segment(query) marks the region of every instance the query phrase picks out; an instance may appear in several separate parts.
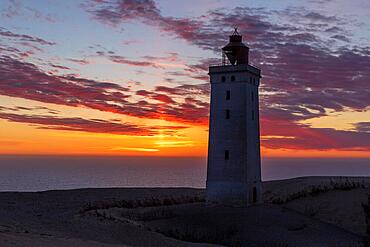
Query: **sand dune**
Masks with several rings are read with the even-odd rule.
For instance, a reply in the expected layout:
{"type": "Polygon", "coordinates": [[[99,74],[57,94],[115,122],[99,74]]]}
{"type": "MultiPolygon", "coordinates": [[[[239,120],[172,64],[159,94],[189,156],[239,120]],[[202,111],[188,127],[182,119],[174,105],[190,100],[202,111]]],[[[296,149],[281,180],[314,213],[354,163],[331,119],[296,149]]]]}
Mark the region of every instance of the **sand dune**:
{"type": "Polygon", "coordinates": [[[107,244],[99,242],[94,241],[77,239],[65,238],[58,238],[50,236],[43,236],[30,234],[20,233],[0,233],[0,246],[28,247],[52,247],[56,246],[61,247],[125,247],[129,245],[113,244],[107,244]]]}
{"type": "Polygon", "coordinates": [[[367,200],[369,178],[308,177],[287,180],[273,181],[264,183],[265,197],[265,204],[246,208],[235,208],[216,205],[206,205],[202,200],[205,191],[198,189],[176,188],[140,188],[86,189],[27,193],[5,192],[0,193],[0,247],[17,246],[59,247],[70,246],[100,246],[104,247],[127,246],[289,246],[360,246],[355,243],[360,242],[365,233],[364,215],[360,204],[367,200]],[[338,189],[340,183],[347,184],[349,180],[355,186],[347,190],[338,189]]]}

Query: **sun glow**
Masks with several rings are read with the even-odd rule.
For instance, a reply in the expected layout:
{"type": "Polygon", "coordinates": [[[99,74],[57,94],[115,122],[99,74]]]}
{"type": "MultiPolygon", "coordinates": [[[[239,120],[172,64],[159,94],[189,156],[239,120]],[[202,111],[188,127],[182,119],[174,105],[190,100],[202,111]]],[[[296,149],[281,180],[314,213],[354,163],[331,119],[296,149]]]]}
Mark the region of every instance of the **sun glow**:
{"type": "Polygon", "coordinates": [[[146,152],[158,152],[161,150],[152,148],[133,147],[115,147],[110,150],[114,151],[118,151],[125,150],[131,151],[146,152]]]}

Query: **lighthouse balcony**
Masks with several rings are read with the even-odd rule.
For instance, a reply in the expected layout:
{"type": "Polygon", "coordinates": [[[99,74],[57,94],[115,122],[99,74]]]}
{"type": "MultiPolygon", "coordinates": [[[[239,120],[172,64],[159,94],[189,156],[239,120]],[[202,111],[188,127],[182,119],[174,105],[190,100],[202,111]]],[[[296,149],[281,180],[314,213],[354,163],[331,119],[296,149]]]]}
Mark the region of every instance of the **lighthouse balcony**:
{"type": "Polygon", "coordinates": [[[209,68],[209,75],[214,74],[223,73],[221,74],[228,73],[243,73],[248,72],[260,78],[261,76],[261,70],[258,68],[254,66],[248,64],[232,65],[223,65],[217,64],[219,65],[211,65],[209,68]]]}

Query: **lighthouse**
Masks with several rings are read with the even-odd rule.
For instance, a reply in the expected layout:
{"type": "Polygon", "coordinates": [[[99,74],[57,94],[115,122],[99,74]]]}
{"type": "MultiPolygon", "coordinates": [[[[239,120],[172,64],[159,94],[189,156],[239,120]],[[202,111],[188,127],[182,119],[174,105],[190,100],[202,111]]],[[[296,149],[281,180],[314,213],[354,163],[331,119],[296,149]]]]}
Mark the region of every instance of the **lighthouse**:
{"type": "Polygon", "coordinates": [[[261,201],[261,178],[259,120],[259,96],[258,91],[261,75],[261,70],[249,64],[249,49],[242,41],[242,37],[235,28],[234,32],[229,38],[229,43],[222,48],[222,61],[220,65],[210,66],[209,70],[211,89],[211,95],[209,129],[208,157],[206,190],[207,202],[244,206],[252,205],[261,201]]]}

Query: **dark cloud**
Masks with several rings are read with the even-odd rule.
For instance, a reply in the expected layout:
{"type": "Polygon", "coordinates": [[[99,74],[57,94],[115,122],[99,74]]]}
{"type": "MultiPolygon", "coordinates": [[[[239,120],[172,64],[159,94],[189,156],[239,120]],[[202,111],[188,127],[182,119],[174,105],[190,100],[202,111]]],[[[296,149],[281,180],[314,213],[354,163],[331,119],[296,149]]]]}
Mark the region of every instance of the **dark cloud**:
{"type": "Polygon", "coordinates": [[[2,8],[1,12],[1,16],[4,17],[9,18],[13,18],[15,16],[19,16],[20,14],[21,3],[17,1],[13,0],[12,0],[7,3],[9,3],[8,6],[2,8]]]}
{"type": "Polygon", "coordinates": [[[58,114],[59,112],[59,111],[46,107],[41,106],[31,107],[19,106],[9,107],[1,106],[0,104],[0,111],[9,111],[13,112],[26,111],[42,111],[46,112],[50,114],[58,114]]]}
{"type": "Polygon", "coordinates": [[[347,37],[346,36],[337,34],[338,35],[334,35],[330,37],[333,39],[339,40],[345,42],[350,42],[350,39],[347,37]]]}
{"type": "Polygon", "coordinates": [[[160,57],[152,56],[144,56],[141,58],[152,61],[165,62],[177,62],[179,58],[179,54],[174,52],[170,52],[169,54],[168,52],[168,56],[158,56],[160,57]]]}
{"type": "Polygon", "coordinates": [[[328,128],[314,128],[304,125],[296,124],[282,120],[269,118],[271,119],[262,119],[261,123],[263,128],[261,133],[266,136],[277,136],[274,138],[269,138],[262,141],[262,145],[269,148],[302,149],[310,149],[323,150],[338,149],[347,150],[370,151],[370,133],[339,130],[328,128]]]}
{"type": "Polygon", "coordinates": [[[337,17],[333,16],[326,16],[316,12],[310,12],[306,14],[305,13],[304,17],[312,21],[316,21],[331,22],[335,22],[339,21],[337,17]]]}
{"type": "MultiPolygon", "coordinates": [[[[302,9],[289,9],[274,13],[277,17],[284,18],[293,23],[275,22],[270,21],[267,13],[260,9],[242,8],[237,8],[229,12],[223,10],[211,11],[207,13],[208,19],[204,21],[189,20],[162,16],[159,10],[153,1],[140,1],[139,6],[146,5],[138,16],[134,15],[136,1],[110,1],[110,11],[115,12],[114,19],[114,25],[134,20],[139,20],[147,24],[156,26],[166,32],[174,35],[204,49],[209,49],[217,51],[226,43],[224,27],[238,26],[251,50],[251,61],[262,68],[263,75],[262,91],[266,92],[262,100],[263,129],[277,130],[273,135],[281,135],[294,136],[284,141],[280,139],[273,139],[263,142],[268,146],[276,148],[290,146],[296,146],[315,149],[346,148],[360,146],[366,144],[360,134],[352,131],[339,131],[331,129],[315,129],[297,124],[297,121],[326,115],[328,109],[340,111],[347,107],[360,111],[370,105],[368,94],[370,95],[368,84],[370,76],[369,72],[370,60],[368,49],[357,50],[350,48],[335,48],[322,39],[323,33],[331,33],[327,38],[348,42],[349,38],[343,27],[344,21],[334,16],[328,16],[315,12],[302,9]],[[278,128],[274,123],[283,118],[286,128],[278,128]],[[130,5],[128,13],[125,5],[130,5]],[[329,141],[320,142],[321,138],[329,141]],[[113,8],[117,4],[120,8],[113,8]]],[[[182,72],[168,72],[169,75],[207,78],[206,74],[211,61],[203,61],[199,64],[191,65],[182,72]]],[[[178,88],[159,87],[155,90],[175,95],[190,95],[178,88]]],[[[100,12],[99,16],[100,20],[112,21],[109,16],[105,20],[105,12],[100,12]]],[[[104,5],[99,5],[100,10],[105,9],[104,5]]]]}
{"type": "MultiPolygon", "coordinates": [[[[349,42],[350,36],[344,27],[345,22],[338,17],[328,16],[305,9],[289,9],[282,11],[268,12],[263,9],[245,8],[236,8],[230,11],[223,9],[210,11],[201,18],[179,18],[164,16],[152,0],[97,0],[84,7],[98,20],[116,26],[137,20],[158,28],[163,32],[186,41],[193,45],[219,53],[220,48],[227,43],[227,36],[230,27],[238,26],[245,41],[251,49],[251,62],[262,69],[261,126],[263,136],[286,136],[282,138],[270,138],[263,141],[263,145],[271,148],[314,149],[369,149],[368,135],[361,131],[364,127],[360,123],[354,131],[344,131],[312,127],[300,124],[298,121],[326,115],[328,110],[341,111],[346,109],[363,110],[370,105],[370,93],[368,85],[370,77],[370,48],[349,46],[341,47],[334,41],[349,42]]],[[[71,106],[81,106],[138,117],[169,120],[175,122],[196,124],[204,126],[208,123],[208,103],[209,83],[196,85],[187,84],[173,87],[158,86],[151,90],[130,91],[113,83],[106,84],[70,76],[59,77],[46,74],[34,65],[5,57],[0,60],[0,94],[71,106]],[[137,101],[132,100],[132,93],[143,98],[137,101]]],[[[182,71],[167,71],[168,76],[182,76],[206,80],[208,65],[217,61],[203,60],[198,63],[189,65],[182,71]]],[[[97,55],[106,57],[114,62],[137,66],[157,66],[157,58],[148,56],[138,61],[110,52],[99,51],[97,55]]]]}
{"type": "Polygon", "coordinates": [[[138,0],[116,1],[102,1],[96,0],[86,5],[89,12],[93,13],[96,19],[114,25],[118,24],[122,22],[129,21],[136,18],[153,19],[160,17],[160,12],[153,0],[138,0]]]}
{"type": "MultiPolygon", "coordinates": [[[[245,8],[237,8],[229,12],[222,10],[210,11],[207,15],[208,19],[204,21],[198,21],[168,17],[163,16],[153,1],[123,1],[105,1],[104,4],[99,3],[95,6],[99,11],[106,8],[117,13],[114,17],[114,22],[118,24],[133,20],[140,20],[149,25],[155,25],[167,32],[205,49],[218,49],[226,43],[224,28],[230,26],[239,26],[247,43],[251,46],[251,61],[261,67],[263,72],[263,90],[278,90],[286,93],[282,96],[278,95],[264,98],[266,107],[273,104],[284,105],[285,110],[293,109],[292,105],[301,105],[290,113],[295,114],[303,114],[308,118],[313,116],[312,111],[316,112],[319,108],[321,116],[325,114],[324,108],[328,109],[341,110],[345,107],[360,109],[369,104],[366,86],[369,76],[370,57],[365,53],[360,53],[350,49],[340,49],[334,52],[323,43],[317,32],[325,33],[324,29],[335,34],[328,37],[336,40],[349,41],[340,24],[344,22],[333,16],[328,16],[315,12],[302,9],[289,9],[275,13],[275,15],[299,20],[303,24],[311,24],[310,29],[305,25],[299,27],[277,22],[273,23],[266,17],[270,14],[261,9],[245,8]],[[336,68],[342,68],[338,72],[336,68]],[[301,113],[297,113],[300,108],[301,113]]],[[[171,76],[183,76],[207,81],[207,74],[208,64],[215,63],[210,61],[203,61],[199,64],[190,65],[182,72],[167,72],[171,76]]],[[[99,16],[100,20],[104,19],[105,15],[102,11],[99,16]]]]}
{"type": "Polygon", "coordinates": [[[168,104],[172,104],[176,103],[172,98],[164,94],[162,94],[154,92],[150,92],[146,90],[138,90],[136,93],[136,95],[138,95],[146,97],[146,98],[156,100],[160,102],[168,104]]]}
{"type": "Polygon", "coordinates": [[[0,119],[4,119],[11,122],[14,122],[30,124],[40,129],[47,129],[71,131],[77,131],[97,133],[104,133],[122,135],[149,136],[156,135],[160,130],[162,134],[164,129],[167,135],[175,133],[178,130],[187,128],[183,126],[162,126],[158,127],[154,126],[147,127],[145,126],[141,126],[129,123],[121,123],[117,121],[110,121],[98,119],[86,119],[78,117],[63,118],[61,117],[41,115],[29,115],[0,112],[0,119]]]}
{"type": "Polygon", "coordinates": [[[133,66],[148,67],[153,67],[157,68],[161,66],[159,66],[152,62],[146,61],[137,61],[128,59],[122,56],[116,55],[111,55],[107,57],[112,61],[112,62],[129,65],[133,66]]]}
{"type": "Polygon", "coordinates": [[[85,6],[88,12],[92,14],[94,18],[104,23],[115,26],[122,23],[126,23],[135,20],[139,20],[149,25],[155,25],[166,31],[186,40],[205,40],[206,35],[196,31],[202,27],[202,22],[187,18],[183,18],[165,17],[163,16],[153,0],[124,0],[100,1],[98,0],[85,6]]]}
{"type": "MultiPolygon", "coordinates": [[[[129,89],[125,87],[123,87],[117,84],[109,82],[104,82],[88,79],[84,78],[80,78],[70,75],[66,75],[68,76],[60,76],[57,78],[68,80],[68,81],[78,83],[76,84],[85,87],[87,87],[99,89],[100,88],[106,90],[112,90],[129,91],[129,89]]],[[[118,96],[122,96],[121,94],[118,96]]]]}
{"type": "Polygon", "coordinates": [[[42,52],[45,46],[52,46],[56,44],[56,43],[48,41],[38,37],[25,34],[20,34],[12,32],[0,27],[0,55],[5,56],[9,56],[15,59],[23,60],[28,58],[38,53],[42,52]]]}
{"type": "Polygon", "coordinates": [[[155,91],[164,93],[172,95],[183,96],[194,95],[207,96],[208,98],[210,91],[210,87],[209,83],[204,83],[206,84],[188,85],[182,85],[174,87],[159,86],[155,87],[155,91]]]}
{"type": "Polygon", "coordinates": [[[34,8],[27,6],[26,6],[21,2],[17,0],[10,0],[6,3],[5,4],[3,0],[4,7],[2,6],[1,5],[2,9],[0,9],[0,16],[8,18],[19,17],[19,16],[23,17],[28,20],[33,20],[31,21],[38,20],[44,22],[55,23],[57,20],[56,15],[46,14],[34,8]]]}
{"type": "Polygon", "coordinates": [[[107,59],[115,63],[129,65],[129,66],[148,67],[160,68],[164,68],[164,65],[160,64],[162,63],[172,63],[177,61],[178,59],[178,54],[176,53],[171,53],[170,52],[168,56],[159,57],[151,56],[146,56],[140,57],[140,60],[136,60],[130,59],[124,56],[119,55],[112,51],[107,51],[109,52],[98,50],[100,51],[96,51],[96,55],[104,57],[107,59]]]}
{"type": "Polygon", "coordinates": [[[326,4],[330,2],[333,2],[335,0],[309,0],[309,2],[320,4],[326,4]]]}
{"type": "Polygon", "coordinates": [[[370,122],[359,122],[354,124],[355,128],[355,130],[356,130],[360,132],[366,132],[370,133],[370,122]]]}
{"type": "Polygon", "coordinates": [[[54,45],[57,43],[53,42],[47,41],[41,38],[28,35],[24,34],[20,34],[14,33],[5,29],[0,27],[0,36],[4,37],[2,38],[7,38],[14,39],[18,41],[32,42],[37,43],[43,45],[54,45]]]}
{"type": "MultiPolygon", "coordinates": [[[[208,122],[209,103],[208,105],[209,84],[189,85],[182,85],[174,87],[157,86],[153,91],[145,90],[139,90],[133,93],[145,99],[134,102],[126,101],[128,89],[113,83],[106,83],[69,76],[62,77],[47,75],[31,64],[25,64],[18,61],[8,60],[4,61],[8,70],[1,74],[0,81],[0,94],[31,99],[43,102],[74,106],[79,105],[95,109],[146,118],[161,119],[180,123],[197,124],[206,126],[208,122]],[[17,72],[17,77],[13,76],[9,78],[3,75],[9,74],[9,66],[14,66],[11,71],[17,72]],[[149,103],[146,99],[156,100],[160,103],[149,103]],[[121,90],[114,93],[110,90],[121,90]]],[[[287,136],[268,139],[262,142],[265,147],[276,148],[307,149],[351,149],[362,150],[368,149],[367,136],[360,135],[364,132],[346,131],[340,131],[329,129],[311,128],[305,125],[300,125],[296,121],[307,118],[307,116],[314,117],[325,112],[318,103],[315,109],[312,103],[311,108],[318,112],[312,113],[301,107],[288,104],[284,107],[280,106],[274,107],[263,107],[261,115],[262,136],[287,136]]],[[[102,121],[94,119],[68,118],[62,118],[36,115],[19,115],[3,112],[0,117],[10,121],[34,124],[41,128],[123,134],[152,135],[147,129],[132,125],[121,124],[116,121],[102,121]]],[[[170,130],[166,130],[167,135],[177,131],[174,126],[170,130]]],[[[28,110],[27,107],[17,107],[16,110],[28,110]]],[[[0,62],[0,72],[4,72],[3,66],[0,62]]],[[[151,127],[149,131],[156,131],[156,127],[151,127]]],[[[1,107],[3,111],[9,111],[5,107],[1,107]]]]}
{"type": "Polygon", "coordinates": [[[54,64],[49,63],[50,66],[56,69],[69,70],[70,68],[65,66],[54,64]]]}
{"type": "MultiPolygon", "coordinates": [[[[71,106],[82,106],[94,109],[133,116],[143,118],[161,119],[171,121],[205,125],[207,122],[207,116],[208,108],[196,105],[185,105],[172,99],[167,95],[162,92],[149,92],[146,97],[164,103],[173,103],[172,106],[155,103],[150,103],[145,100],[136,101],[130,97],[136,92],[129,92],[128,88],[109,82],[103,82],[84,78],[80,78],[72,75],[59,76],[48,74],[41,70],[35,64],[20,61],[4,56],[0,58],[0,94],[13,97],[17,97],[49,103],[71,106]],[[185,107],[192,107],[191,114],[186,113],[190,111],[185,107]]],[[[185,92],[202,94],[206,92],[201,85],[182,85],[175,88],[179,92],[185,93],[185,92]]]]}
{"type": "Polygon", "coordinates": [[[66,59],[69,61],[80,64],[81,65],[86,65],[90,63],[86,60],[84,59],[68,58],[70,59],[66,59]]]}
{"type": "Polygon", "coordinates": [[[102,82],[71,76],[54,76],[46,73],[41,70],[34,64],[16,60],[12,58],[4,56],[0,58],[0,94],[15,97],[20,97],[35,100],[42,102],[60,104],[73,106],[86,105],[98,105],[106,101],[112,100],[120,103],[124,103],[127,96],[123,92],[128,90],[116,84],[106,82],[102,82]]]}

